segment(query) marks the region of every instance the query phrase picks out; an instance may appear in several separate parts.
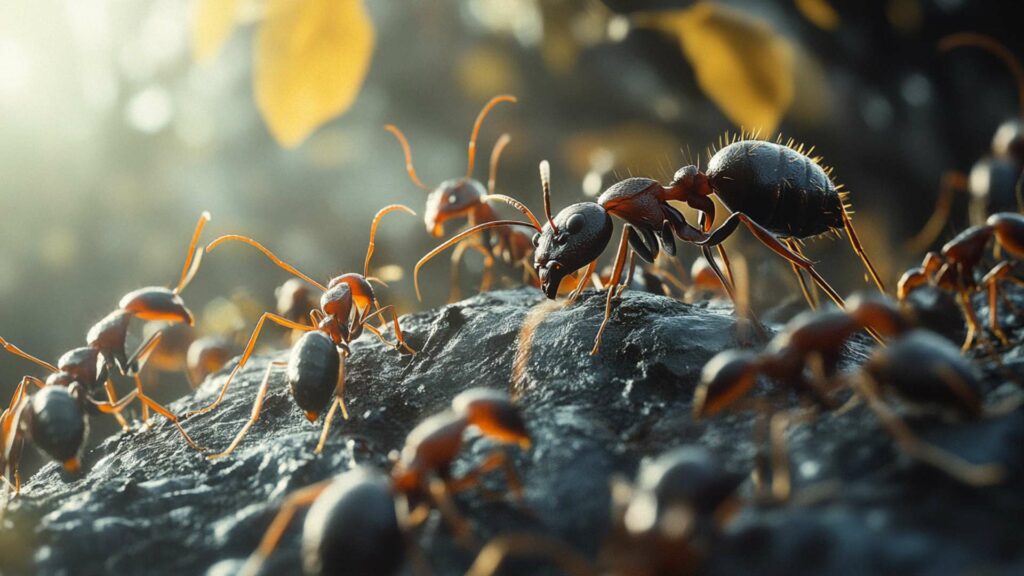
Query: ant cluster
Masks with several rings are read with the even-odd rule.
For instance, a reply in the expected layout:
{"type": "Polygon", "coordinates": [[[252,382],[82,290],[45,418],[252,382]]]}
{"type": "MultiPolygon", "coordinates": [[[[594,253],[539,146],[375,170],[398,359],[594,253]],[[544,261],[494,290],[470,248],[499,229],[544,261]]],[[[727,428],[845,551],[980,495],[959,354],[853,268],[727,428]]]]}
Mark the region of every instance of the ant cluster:
{"type": "MultiPolygon", "coordinates": [[[[516,99],[499,95],[482,108],[470,135],[466,176],[444,181],[431,192],[414,171],[408,142],[398,127],[385,126],[401,143],[410,180],[428,193],[424,218],[427,232],[441,238],[446,222],[464,218],[468,226],[423,256],[415,266],[414,285],[419,297],[419,269],[452,246],[452,297],[457,295],[459,262],[468,248],[485,257],[481,292],[493,284],[494,264],[501,261],[549,299],[578,300],[590,284],[605,292],[604,314],[590,353],[597,355],[615,304],[627,288],[639,286],[665,295],[683,282],[654,265],[660,253],[675,256],[678,242],[698,246],[702,257],[694,264],[692,289],[720,291],[767,337],[769,333],[749,311],[724,243],[741,225],[791,267],[812,310],[795,317],[761,348],[723,351],[706,364],[692,402],[693,418],[708,418],[743,407],[758,410],[769,446],[753,469],[757,501],[786,502],[792,490],[783,438],[790,422],[865,404],[905,454],[969,485],[999,483],[1005,472],[999,464],[973,464],[922,440],[901,416],[901,409],[937,412],[954,421],[984,418],[980,375],[965,355],[985,334],[974,307],[974,295],[987,291],[990,330],[1003,346],[1011,341],[998,316],[1005,282],[1024,284],[1005,255],[1024,257],[1024,215],[1001,210],[987,215],[901,277],[894,301],[863,249],[853,225],[849,198],[809,149],[745,136],[723,143],[703,170],[692,164],[679,169],[668,183],[635,176],[615,183],[596,199],[551,212],[549,164],[540,162],[544,222],[520,201],[495,192],[498,161],[510,138],[502,134],[493,149],[487,186],[472,178],[480,125],[495,105],[516,99]],[[803,240],[843,232],[880,293],[842,298],[802,252],[803,240]],[[859,332],[868,332],[879,344],[864,365],[849,373],[839,370],[842,347],[859,332]],[[616,219],[622,226],[610,271],[597,272],[598,260],[613,238],[616,219]],[[496,203],[518,209],[526,221],[500,218],[496,203]],[[825,292],[836,308],[819,309],[815,289],[825,292]],[[716,201],[731,213],[715,227],[716,201]],[[681,208],[696,210],[697,222],[691,225],[681,208]],[[794,395],[804,406],[790,408],[794,395]]],[[[257,421],[270,386],[281,371],[296,405],[312,423],[324,416],[316,452],[322,451],[338,410],[346,420],[345,369],[354,342],[365,330],[399,353],[416,354],[405,339],[394,306],[379,304],[370,270],[378,224],[390,212],[416,213],[404,205],[389,205],[374,216],[362,273],[345,273],[320,284],[252,238],[229,233],[200,248],[197,243],[210,215],[203,213],[194,231],[180,279],[174,288],[148,287],[126,294],[116,309],[87,331],[86,346],[66,353],[54,366],[0,339],[5,349],[50,371],[47,379],[25,375],[0,419],[0,466],[9,488],[20,491],[19,460],[26,440],[71,471],[77,471],[89,414],[108,413],[129,429],[122,411],[134,401],[172,422],[186,443],[211,459],[229,457],[257,421]],[[248,244],[294,277],[277,291],[277,312],[264,312],[213,401],[180,417],[147,396],[139,374],[173,328],[195,323],[180,294],[197,274],[203,255],[230,241],[248,244]],[[226,448],[211,454],[192,440],[180,422],[216,410],[253,352],[267,320],[292,331],[294,341],[286,361],[270,362],[262,378],[249,419],[226,448]],[[125,347],[131,319],[163,323],[129,356],[125,347]],[[114,376],[135,380],[132,392],[119,398],[114,376]]],[[[450,473],[469,427],[495,442],[529,448],[532,439],[519,408],[503,393],[474,388],[455,397],[450,409],[427,419],[411,431],[389,474],[361,467],[289,495],[244,571],[257,574],[301,508],[310,507],[303,531],[303,567],[310,574],[334,573],[356,565],[375,575],[422,569],[426,560],[412,544],[414,532],[436,508],[462,544],[475,548],[473,529],[454,507],[451,494],[478,486],[483,473],[503,469],[509,489],[518,496],[522,488],[508,455],[501,447],[460,478],[450,473]]],[[[535,555],[558,564],[567,573],[689,574],[697,568],[739,505],[739,477],[725,472],[713,454],[702,448],[684,446],[646,464],[633,484],[620,482],[615,491],[614,528],[597,565],[563,543],[534,534],[507,534],[483,546],[469,574],[493,575],[508,556],[535,555]]],[[[185,365],[196,381],[226,365],[231,347],[207,342],[189,350],[186,362],[161,361],[161,365],[185,365]]],[[[1020,164],[1021,123],[1012,135],[996,136],[1002,150],[1020,164]]]]}

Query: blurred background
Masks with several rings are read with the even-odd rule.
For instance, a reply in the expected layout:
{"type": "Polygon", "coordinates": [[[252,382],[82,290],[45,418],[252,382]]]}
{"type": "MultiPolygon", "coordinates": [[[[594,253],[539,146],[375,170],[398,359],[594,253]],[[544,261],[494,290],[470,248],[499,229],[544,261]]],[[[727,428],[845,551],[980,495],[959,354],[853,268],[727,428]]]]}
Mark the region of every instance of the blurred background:
{"type": "MultiPolygon", "coordinates": [[[[947,33],[972,30],[993,36],[1021,54],[1020,20],[1009,15],[1010,3],[954,0],[792,1],[439,0],[365,3],[376,41],[368,48],[368,73],[355,81],[355,100],[345,112],[320,121],[309,134],[281,138],[257,103],[258,71],[275,46],[259,45],[258,36],[279,0],[234,2],[221,44],[195,47],[199,4],[173,0],[36,0],[0,3],[0,336],[49,361],[84,342],[85,332],[132,288],[176,282],[196,219],[204,209],[214,216],[203,238],[231,232],[253,236],[315,279],[361,269],[372,215],[386,203],[406,203],[422,214],[426,194],[408,181],[400,148],[382,125],[393,122],[407,133],[419,175],[429,187],[465,172],[467,138],[479,108],[496,93],[515,93],[520,103],[496,107],[482,129],[475,177],[486,182],[486,158],[500,133],[512,134],[498,174],[498,191],[519,198],[541,213],[537,161],[551,160],[555,209],[597,193],[629,173],[665,180],[694,158],[750,117],[765,130],[813,145],[851,192],[861,238],[890,285],[919,256],[900,246],[930,216],[944,170],[965,170],[988,151],[997,124],[1020,113],[1013,79],[1000,61],[976,49],[939,54],[936,42],[947,33]],[[737,68],[720,46],[732,42],[751,58],[737,68]],[[711,87],[704,79],[724,70],[726,78],[711,87]]],[[[185,297],[200,318],[200,333],[247,333],[257,314],[274,308],[274,289],[288,277],[246,246],[227,245],[208,256],[185,297]]],[[[421,218],[393,213],[381,224],[374,264],[391,285],[380,297],[405,312],[445,303],[450,265],[442,257],[425,268],[424,303],[415,302],[410,269],[438,241],[426,233],[421,218]]],[[[865,286],[862,270],[846,240],[810,242],[807,251],[843,294],[865,286]]],[[[751,262],[753,293],[776,297],[800,293],[790,273],[747,237],[734,240],[751,262]]],[[[9,395],[24,373],[45,376],[21,358],[0,356],[0,392],[9,395]]],[[[154,395],[168,401],[189,389],[182,374],[163,374],[154,395]]],[[[480,257],[468,254],[462,294],[472,294],[479,275],[480,257]]],[[[941,241],[966,224],[965,202],[960,198],[941,241]]],[[[284,62],[299,77],[317,76],[317,68],[284,62]]],[[[683,247],[681,256],[687,268],[698,251],[683,247]]],[[[266,344],[285,345],[276,328],[266,344]]]]}

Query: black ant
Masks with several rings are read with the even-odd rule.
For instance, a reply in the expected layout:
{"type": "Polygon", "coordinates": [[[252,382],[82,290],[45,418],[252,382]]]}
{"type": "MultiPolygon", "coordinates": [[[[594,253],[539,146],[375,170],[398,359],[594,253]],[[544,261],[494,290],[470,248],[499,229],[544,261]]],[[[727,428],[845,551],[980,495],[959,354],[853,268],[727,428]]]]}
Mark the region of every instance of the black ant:
{"type": "MultiPolygon", "coordinates": [[[[418,262],[417,269],[439,252],[475,232],[499,226],[528,226],[536,229],[534,265],[546,297],[555,299],[562,279],[585,266],[584,278],[589,277],[613,233],[612,215],[625,221],[607,294],[605,314],[591,353],[596,354],[614,302],[625,286],[619,284],[630,249],[642,259],[652,264],[661,249],[674,256],[676,248],[673,236],[698,246],[739,309],[746,305],[737,301],[729,260],[721,243],[743,223],[758,240],[791,263],[812,308],[815,304],[800,272],[807,272],[838,306],[843,307],[843,300],[802,254],[798,240],[845,229],[852,245],[878,287],[884,293],[884,286],[863,250],[854,229],[846,201],[847,192],[841,192],[816,160],[787,145],[759,140],[739,140],[724,147],[713,155],[705,173],[693,165],[679,169],[668,187],[648,178],[629,178],[611,186],[594,202],[575,203],[551,217],[549,171],[547,161],[540,163],[546,220],[544,227],[521,202],[502,196],[488,196],[511,204],[525,214],[530,222],[498,221],[481,224],[458,235],[431,251],[418,262]],[[680,201],[699,211],[701,230],[691,226],[670,201],[680,201]],[[716,209],[710,195],[716,194],[733,213],[716,229],[712,229],[716,209]],[[722,274],[709,250],[717,245],[728,276],[722,274]]],[[[576,300],[584,283],[580,283],[569,299],[576,300]]]]}
{"type": "Polygon", "coordinates": [[[481,550],[466,576],[495,576],[505,560],[512,557],[532,557],[547,560],[566,574],[577,576],[596,576],[600,574],[626,574],[640,576],[680,576],[694,574],[709,553],[710,544],[739,508],[736,490],[742,478],[725,470],[715,455],[703,447],[685,446],[668,451],[642,465],[633,484],[617,479],[612,486],[613,510],[612,527],[599,553],[599,566],[568,545],[548,537],[527,533],[507,534],[495,537],[481,550]]]}
{"type": "Polygon", "coordinates": [[[993,138],[990,154],[979,159],[972,167],[968,175],[954,170],[943,175],[939,197],[932,215],[919,233],[906,243],[910,252],[920,252],[932,244],[939,235],[949,219],[955,193],[968,192],[970,196],[969,214],[971,225],[982,225],[990,214],[1024,210],[1024,200],[1021,196],[1021,188],[1024,176],[1024,69],[1008,48],[990,37],[975,33],[956,33],[943,38],[939,44],[940,51],[947,51],[962,47],[973,47],[982,49],[996,56],[1008,67],[1016,82],[1019,102],[1019,115],[1006,120],[999,125],[993,138]]]}
{"type": "Polygon", "coordinates": [[[518,410],[505,394],[486,389],[472,389],[455,396],[451,409],[425,420],[410,432],[390,477],[370,468],[356,468],[338,476],[296,491],[285,500],[258,547],[242,570],[243,574],[255,575],[276,547],[295,514],[302,508],[310,507],[303,531],[303,567],[306,574],[328,574],[345,573],[355,568],[362,573],[383,575],[398,574],[405,562],[408,545],[407,533],[425,520],[432,501],[460,533],[466,534],[468,529],[450,501],[449,494],[477,485],[481,475],[503,465],[514,490],[520,490],[503,452],[497,452],[462,478],[452,479],[449,469],[461,450],[465,431],[473,425],[484,436],[501,443],[519,444],[524,450],[530,446],[530,436],[518,410]]]}
{"type": "MultiPolygon", "coordinates": [[[[414,184],[428,193],[424,221],[427,231],[437,238],[443,236],[445,222],[457,218],[466,218],[470,227],[499,220],[499,216],[488,202],[487,197],[494,194],[497,169],[501,153],[510,140],[509,134],[501,134],[492,151],[487,186],[472,178],[475,162],[477,137],[483,121],[493,107],[502,102],[516,103],[516,97],[509,95],[501,95],[491,99],[483,108],[475,121],[468,147],[468,167],[465,177],[445,180],[432,191],[420,180],[413,166],[410,147],[403,133],[395,125],[388,124],[384,128],[394,135],[402,147],[405,158],[407,173],[414,184]]],[[[533,274],[530,259],[534,250],[528,234],[512,229],[504,228],[492,231],[494,238],[489,237],[482,242],[467,242],[459,244],[452,256],[451,300],[458,300],[458,282],[459,264],[466,249],[473,249],[481,253],[484,259],[484,271],[480,287],[482,293],[490,288],[492,277],[492,269],[495,258],[499,258],[508,264],[523,268],[525,274],[533,274]]]]}
{"type": "Polygon", "coordinates": [[[999,323],[998,312],[999,282],[1012,282],[1024,285],[1024,281],[1012,274],[1014,266],[1008,261],[1000,262],[986,273],[979,282],[976,276],[991,240],[999,247],[1017,259],[1024,259],[1024,215],[1008,212],[990,215],[984,224],[972,226],[959,234],[942,247],[940,252],[929,252],[920,267],[910,269],[901,278],[897,287],[897,296],[902,300],[920,286],[930,283],[957,294],[967,325],[967,334],[961,350],[969,350],[981,328],[970,297],[979,290],[987,290],[989,305],[989,323],[992,331],[1004,345],[1009,342],[999,323]]]}
{"type": "MultiPolygon", "coordinates": [[[[886,429],[908,455],[942,470],[962,482],[977,485],[999,482],[1003,474],[998,466],[972,464],[920,440],[880,397],[882,390],[891,391],[907,404],[920,408],[939,403],[961,416],[971,418],[979,416],[978,378],[971,365],[948,340],[923,330],[913,330],[906,313],[887,299],[858,296],[850,299],[848,311],[807,312],[798,316],[759,353],[743,350],[730,350],[719,353],[706,364],[694,396],[693,411],[695,418],[714,416],[736,406],[752,392],[759,376],[766,376],[784,387],[772,389],[776,399],[785,392],[793,391],[822,410],[831,411],[842,407],[832,394],[834,388],[830,383],[836,374],[841,348],[854,333],[867,327],[894,338],[889,345],[877,349],[850,385],[880,419],[886,429]]],[[[773,449],[772,497],[785,501],[790,491],[788,468],[784,463],[782,435],[789,420],[789,415],[776,414],[769,425],[773,449]]]]}
{"type": "Polygon", "coordinates": [[[252,415],[225,451],[208,457],[221,458],[231,454],[257,420],[275,368],[286,367],[285,378],[297,405],[311,422],[315,422],[323,410],[330,404],[316,452],[322,450],[336,410],[340,407],[345,420],[349,416],[344,402],[345,360],[350,353],[349,344],[367,329],[388,345],[411,354],[416,353],[405,342],[394,306],[381,307],[369,282],[375,278],[369,276],[370,262],[374,251],[376,230],[381,218],[390,212],[401,211],[416,215],[409,207],[395,204],[379,210],[371,222],[370,238],[362,274],[350,273],[334,277],[324,286],[282,260],[254,239],[238,235],[222,235],[206,246],[208,253],[224,242],[237,241],[253,246],[278,266],[308,283],[322,292],[318,309],[310,312],[311,325],[293,321],[274,313],[266,312],[259,319],[238,362],[222,385],[216,399],[207,406],[187,413],[186,418],[206,413],[216,408],[223,400],[232,380],[244,366],[254,351],[257,340],[267,320],[303,333],[292,348],[287,362],[275,361],[268,366],[255,400],[252,415]],[[394,345],[385,339],[380,329],[371,325],[369,321],[377,316],[384,323],[386,314],[390,314],[397,341],[394,345]]]}

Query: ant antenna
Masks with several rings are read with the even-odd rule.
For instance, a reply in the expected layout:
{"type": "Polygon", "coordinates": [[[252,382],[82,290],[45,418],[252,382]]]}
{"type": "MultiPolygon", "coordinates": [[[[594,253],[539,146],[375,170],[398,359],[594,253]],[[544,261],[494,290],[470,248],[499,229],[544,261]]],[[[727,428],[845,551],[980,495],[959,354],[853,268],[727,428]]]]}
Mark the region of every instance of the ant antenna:
{"type": "Polygon", "coordinates": [[[211,252],[222,243],[229,241],[238,241],[248,244],[261,252],[276,265],[297,277],[307,282],[323,292],[327,291],[326,287],[285,262],[279,258],[268,249],[254,239],[244,236],[231,234],[222,236],[217,238],[206,246],[206,251],[211,252]]]}
{"type": "Polygon", "coordinates": [[[938,47],[940,51],[946,52],[959,47],[974,47],[982,49],[1001,59],[1008,68],[1016,81],[1018,94],[1018,102],[1020,113],[1024,116],[1024,69],[1019,61],[1006,46],[989,36],[972,32],[965,32],[946,36],[940,40],[938,47]]]}
{"type": "Polygon", "coordinates": [[[468,146],[468,166],[466,176],[468,178],[472,176],[475,160],[476,143],[479,130],[484,119],[493,107],[499,103],[504,102],[517,103],[516,97],[509,95],[501,95],[493,98],[486,104],[478,115],[473,128],[468,146]]]}
{"type": "Polygon", "coordinates": [[[490,194],[481,198],[481,202],[488,202],[494,200],[503,202],[522,212],[529,220],[531,224],[538,232],[542,231],[542,227],[537,219],[529,208],[519,201],[506,195],[494,194],[490,194]]]}
{"type": "Polygon", "coordinates": [[[405,205],[397,204],[392,204],[381,209],[377,212],[372,221],[370,233],[370,238],[364,264],[363,276],[368,278],[370,262],[375,249],[375,236],[379,222],[383,216],[391,212],[398,210],[405,212],[415,217],[417,213],[405,205]]]}
{"type": "Polygon", "coordinates": [[[407,140],[402,131],[392,124],[386,124],[383,128],[394,135],[402,147],[405,159],[407,173],[414,184],[428,193],[431,191],[419,178],[414,167],[411,156],[411,150],[407,140]]]}
{"type": "Polygon", "coordinates": [[[58,372],[58,370],[55,366],[24,351],[0,337],[0,346],[8,352],[10,353],[28,360],[54,373],[58,372]]]}
{"type": "Polygon", "coordinates": [[[197,272],[202,258],[203,252],[201,248],[197,254],[196,249],[201,233],[205,226],[210,221],[211,217],[210,212],[204,211],[200,216],[190,242],[188,252],[179,282],[173,292],[176,294],[180,293],[191,281],[197,272]]]}
{"type": "Polygon", "coordinates": [[[503,133],[496,142],[491,154],[489,172],[489,177],[487,186],[488,194],[494,194],[496,183],[496,177],[499,160],[504,149],[510,141],[510,135],[507,133],[503,133]]]}
{"type": "Polygon", "coordinates": [[[550,166],[548,161],[546,160],[540,162],[539,169],[542,186],[544,207],[547,220],[554,234],[558,234],[558,230],[553,221],[550,206],[550,166]]]}

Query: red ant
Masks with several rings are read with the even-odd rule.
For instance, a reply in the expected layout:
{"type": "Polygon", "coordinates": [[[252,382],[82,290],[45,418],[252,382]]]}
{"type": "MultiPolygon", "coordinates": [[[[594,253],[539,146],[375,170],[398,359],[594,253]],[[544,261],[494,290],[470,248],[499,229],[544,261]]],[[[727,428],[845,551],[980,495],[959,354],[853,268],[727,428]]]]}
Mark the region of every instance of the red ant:
{"type": "Polygon", "coordinates": [[[409,433],[400,457],[389,477],[369,468],[356,468],[338,476],[296,491],[285,500],[256,550],[240,572],[255,575],[276,547],[295,514],[302,508],[310,507],[303,533],[303,566],[305,574],[329,574],[344,573],[356,567],[368,574],[388,575],[398,573],[404,564],[408,532],[425,520],[432,500],[459,532],[466,533],[468,529],[450,501],[448,494],[477,485],[481,474],[503,465],[514,491],[520,488],[503,452],[498,452],[462,478],[452,479],[449,468],[460,453],[466,429],[474,425],[482,435],[500,443],[519,444],[524,450],[530,446],[530,436],[518,410],[505,394],[486,389],[472,389],[455,396],[451,409],[423,421],[409,433]]]}
{"type": "MultiPolygon", "coordinates": [[[[772,389],[776,400],[783,392],[792,391],[821,409],[830,411],[841,407],[833,397],[830,382],[835,376],[841,349],[852,334],[866,327],[895,338],[888,346],[878,348],[850,385],[880,419],[886,429],[907,454],[942,470],[964,483],[983,485],[998,482],[1002,476],[1001,467],[972,464],[920,440],[880,397],[882,389],[892,392],[907,404],[917,407],[940,406],[964,418],[975,418],[980,415],[979,382],[973,367],[949,341],[923,330],[912,330],[906,313],[885,298],[852,297],[847,311],[808,312],[795,317],[762,353],[740,350],[725,351],[712,358],[705,366],[694,397],[693,410],[695,418],[713,416],[736,406],[752,392],[759,376],[766,376],[785,387],[772,389]]],[[[789,415],[778,414],[772,417],[770,425],[773,452],[773,476],[771,492],[776,500],[785,500],[791,492],[782,439],[789,415]]]]}
{"type": "Polygon", "coordinates": [[[968,331],[961,350],[969,350],[981,328],[970,297],[981,288],[988,291],[990,328],[1003,344],[1007,344],[1008,340],[998,321],[998,283],[1008,281],[1024,285],[1024,281],[1012,275],[1013,269],[1012,264],[1004,260],[987,272],[980,281],[976,280],[976,273],[981,265],[990,241],[994,239],[996,245],[1018,259],[1024,258],[1024,215],[1007,212],[990,215],[984,224],[973,226],[965,230],[944,245],[939,253],[929,251],[920,267],[910,269],[901,278],[897,287],[897,295],[902,300],[921,285],[931,283],[956,294],[967,322],[968,331]]]}
{"type": "MultiPolygon", "coordinates": [[[[737,301],[734,283],[720,272],[709,249],[717,245],[729,279],[733,277],[722,242],[743,223],[758,240],[791,263],[812,308],[815,304],[800,272],[807,272],[840,308],[843,300],[816,270],[812,262],[803,256],[797,240],[845,229],[853,247],[881,292],[885,288],[862,248],[850,218],[846,197],[816,160],[789,146],[760,140],[740,140],[727,145],[712,156],[706,173],[691,165],[678,170],[668,187],[648,178],[629,178],[611,186],[594,202],[575,203],[551,217],[549,171],[547,161],[540,163],[546,220],[544,227],[521,202],[500,195],[488,196],[511,204],[526,215],[530,222],[498,221],[480,224],[452,238],[423,257],[417,265],[416,270],[436,254],[472,233],[498,226],[528,226],[534,228],[534,265],[546,297],[555,299],[562,279],[585,266],[584,278],[589,277],[612,235],[612,215],[625,221],[607,294],[605,314],[591,353],[596,354],[615,299],[623,292],[619,283],[630,249],[644,261],[653,262],[662,247],[670,256],[675,254],[675,238],[698,245],[734,301],[742,309],[746,304],[737,301]],[[701,229],[693,228],[669,201],[681,201],[700,212],[701,229]],[[711,195],[716,194],[733,213],[717,228],[712,230],[715,208],[711,195]]],[[[583,282],[569,298],[578,298],[583,282]]]]}
{"type": "MultiPolygon", "coordinates": [[[[136,387],[131,396],[136,397],[143,403],[143,420],[148,420],[148,410],[152,409],[172,422],[189,445],[195,449],[200,449],[180,425],[177,416],[144,394],[139,376],[142,367],[161,341],[162,331],[154,332],[129,358],[126,348],[127,332],[131,318],[193,325],[193,317],[179,294],[190,282],[198,270],[203,252],[196,252],[197,241],[210,217],[205,211],[199,219],[189,245],[188,252],[179,282],[173,290],[162,287],[147,287],[130,292],[122,298],[117,309],[93,326],[87,334],[87,347],[76,348],[63,355],[55,366],[35,357],[0,339],[7,351],[27,359],[51,372],[45,383],[32,376],[22,381],[34,384],[38,387],[68,387],[76,384],[82,391],[75,394],[88,399],[102,386],[108,398],[108,403],[95,406],[117,407],[125,405],[118,399],[110,377],[115,370],[122,375],[135,378],[136,387]]],[[[119,409],[108,411],[115,416],[124,429],[129,428],[119,409]]],[[[71,427],[73,419],[65,409],[63,425],[71,427]]],[[[59,398],[61,393],[48,391],[41,398],[59,398]]],[[[39,409],[43,408],[43,400],[34,400],[32,405],[39,409]]],[[[74,443],[69,440],[62,443],[69,447],[74,443]]],[[[52,400],[66,404],[67,400],[52,400]]]]}
{"type": "Polygon", "coordinates": [[[1016,82],[1019,102],[1019,115],[1001,123],[993,137],[990,155],[984,157],[975,162],[968,175],[961,172],[948,172],[943,175],[940,193],[933,214],[918,234],[907,242],[908,251],[919,252],[929,246],[938,237],[949,218],[955,192],[969,192],[970,198],[969,212],[971,224],[982,225],[990,214],[1024,209],[1021,187],[1024,176],[1024,70],[1020,63],[1006,47],[990,37],[975,33],[960,33],[947,36],[940,41],[939,50],[948,51],[960,47],[974,47],[982,49],[1001,59],[1011,72],[1016,82]]]}
{"type": "Polygon", "coordinates": [[[406,344],[393,305],[381,307],[370,284],[369,267],[374,250],[377,226],[384,215],[397,210],[416,215],[409,207],[395,204],[381,209],[372,220],[369,243],[362,274],[350,273],[334,277],[324,286],[282,260],[254,239],[238,235],[222,235],[206,246],[208,253],[224,242],[237,241],[253,246],[278,266],[313,286],[322,292],[318,309],[310,312],[311,325],[293,321],[274,313],[266,312],[260,317],[239,361],[223,384],[215,400],[207,406],[187,413],[186,418],[206,413],[216,408],[223,400],[232,380],[244,366],[254,351],[257,340],[267,320],[304,333],[292,348],[287,362],[275,361],[268,366],[255,400],[251,416],[226,450],[208,458],[221,458],[231,454],[257,420],[275,368],[286,366],[285,379],[298,406],[311,422],[315,422],[323,410],[330,404],[316,452],[322,451],[336,410],[340,407],[344,418],[349,418],[344,401],[345,359],[351,352],[348,344],[361,335],[364,329],[369,330],[386,344],[413,354],[413,350],[406,344]],[[369,323],[375,316],[383,320],[390,313],[398,344],[393,345],[385,339],[381,331],[369,323]]]}
{"type": "Polygon", "coordinates": [[[711,542],[720,532],[740,506],[735,492],[742,478],[725,470],[715,455],[703,447],[685,446],[665,453],[642,465],[633,484],[616,479],[612,486],[613,509],[612,527],[599,553],[599,566],[568,545],[548,537],[529,533],[506,534],[494,538],[482,548],[466,576],[495,576],[505,560],[512,557],[535,557],[549,561],[566,574],[577,576],[596,576],[600,574],[626,574],[636,576],[680,576],[694,574],[708,554],[711,542]]]}
{"type": "MultiPolygon", "coordinates": [[[[407,173],[414,184],[428,193],[424,221],[427,231],[437,238],[443,236],[445,222],[452,219],[465,217],[471,227],[484,223],[498,221],[499,217],[486,198],[494,194],[497,169],[501,153],[510,140],[509,134],[501,134],[492,151],[487,186],[472,178],[474,167],[477,137],[483,121],[492,108],[499,103],[505,102],[516,103],[516,97],[509,95],[501,95],[493,98],[483,107],[474,124],[468,147],[468,167],[465,177],[445,180],[432,191],[420,180],[413,166],[410,147],[403,133],[395,125],[388,124],[384,128],[394,135],[402,147],[405,158],[407,173]]],[[[468,242],[459,244],[452,255],[451,300],[458,300],[458,282],[459,264],[466,249],[472,249],[481,253],[484,259],[484,272],[480,287],[481,292],[487,291],[491,286],[492,268],[495,258],[499,258],[508,264],[523,268],[525,274],[533,274],[530,258],[534,250],[529,235],[513,229],[502,228],[492,231],[494,238],[489,237],[482,242],[468,242]]]]}

